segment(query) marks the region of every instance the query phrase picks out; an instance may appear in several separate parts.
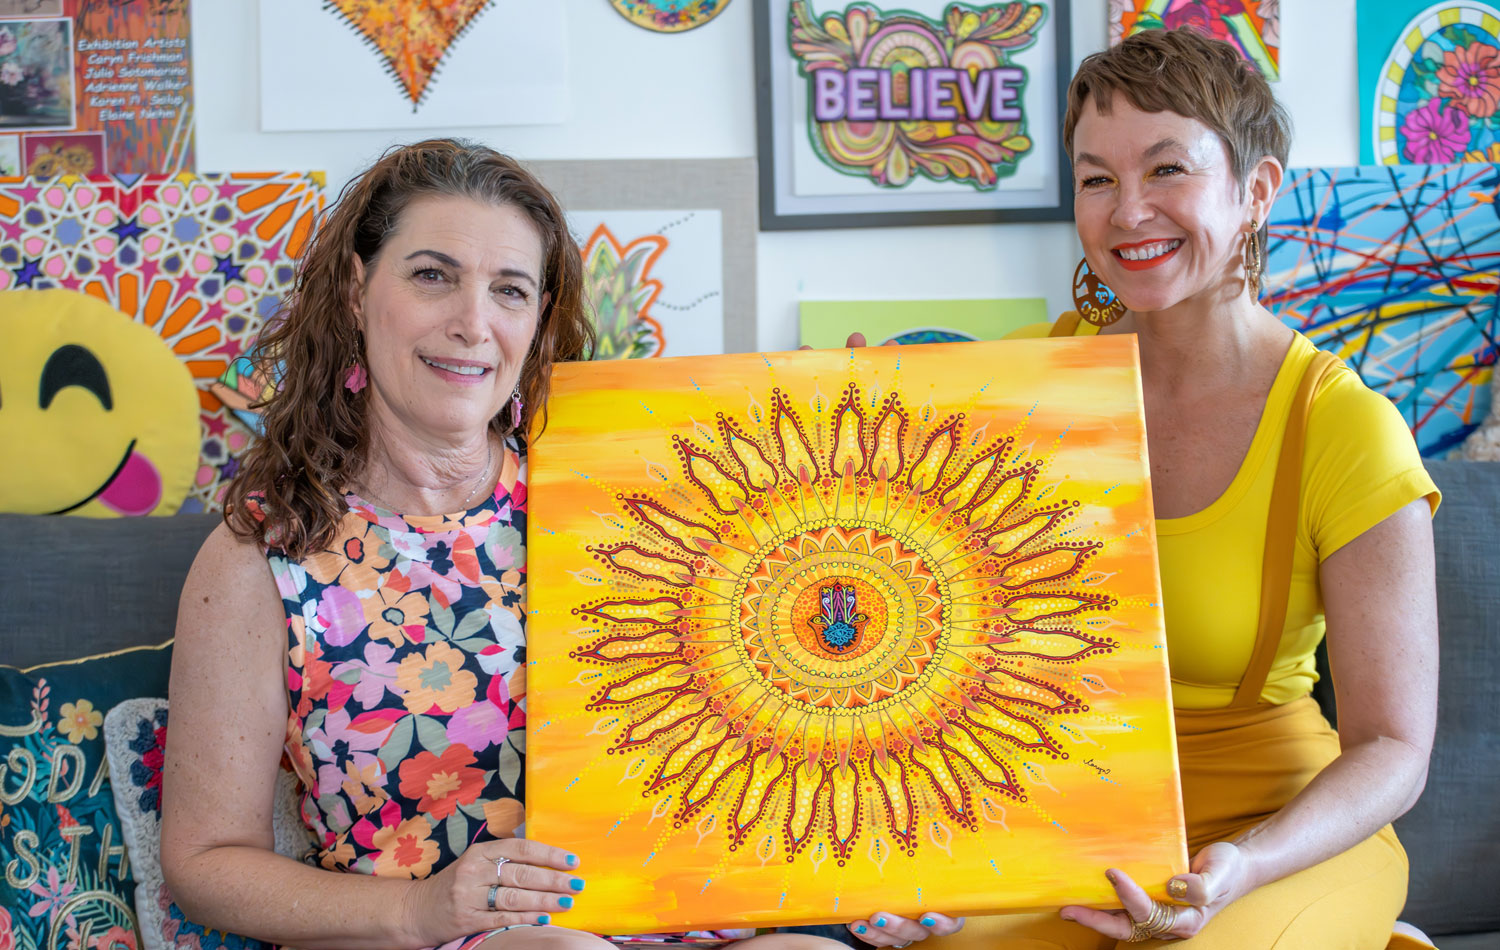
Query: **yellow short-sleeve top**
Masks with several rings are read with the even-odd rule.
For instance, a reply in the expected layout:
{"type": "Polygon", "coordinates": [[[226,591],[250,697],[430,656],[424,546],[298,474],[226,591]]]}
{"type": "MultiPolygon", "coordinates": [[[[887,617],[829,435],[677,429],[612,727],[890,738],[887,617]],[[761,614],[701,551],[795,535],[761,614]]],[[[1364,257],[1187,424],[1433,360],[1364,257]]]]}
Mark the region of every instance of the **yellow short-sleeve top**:
{"type": "MultiPolygon", "coordinates": [[[[1208,507],[1190,516],[1156,520],[1161,580],[1174,706],[1188,710],[1228,707],[1250,661],[1257,630],[1265,533],[1277,459],[1295,391],[1317,349],[1299,332],[1282,363],[1247,454],[1226,491],[1208,507]]],[[[1285,629],[1259,700],[1280,705],[1307,694],[1317,680],[1314,653],[1326,630],[1318,569],[1321,561],[1409,503],[1425,497],[1435,512],[1441,496],[1426,471],[1408,427],[1391,401],[1369,389],[1352,370],[1340,365],[1329,374],[1315,396],[1307,428],[1299,522],[1285,629]]],[[[1021,328],[1014,336],[1044,336],[1046,326],[1021,328]]],[[[1077,335],[1095,334],[1098,329],[1080,322],[1077,335]]]]}

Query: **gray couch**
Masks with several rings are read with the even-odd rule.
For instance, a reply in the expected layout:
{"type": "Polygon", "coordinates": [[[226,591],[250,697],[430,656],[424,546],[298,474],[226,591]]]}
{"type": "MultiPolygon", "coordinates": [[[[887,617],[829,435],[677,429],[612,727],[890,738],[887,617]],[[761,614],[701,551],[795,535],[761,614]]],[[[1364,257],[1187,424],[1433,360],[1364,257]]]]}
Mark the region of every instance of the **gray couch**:
{"type": "MultiPolygon", "coordinates": [[[[1435,525],[1442,650],[1439,732],[1427,790],[1415,808],[1397,824],[1411,859],[1411,889],[1404,917],[1434,936],[1442,950],[1500,950],[1500,463],[1436,462],[1428,466],[1446,498],[1435,525]]],[[[201,541],[219,521],[216,517],[201,515],[115,521],[0,515],[0,575],[9,582],[0,606],[0,662],[23,666],[167,640],[172,634],[181,582],[201,541]]]]}

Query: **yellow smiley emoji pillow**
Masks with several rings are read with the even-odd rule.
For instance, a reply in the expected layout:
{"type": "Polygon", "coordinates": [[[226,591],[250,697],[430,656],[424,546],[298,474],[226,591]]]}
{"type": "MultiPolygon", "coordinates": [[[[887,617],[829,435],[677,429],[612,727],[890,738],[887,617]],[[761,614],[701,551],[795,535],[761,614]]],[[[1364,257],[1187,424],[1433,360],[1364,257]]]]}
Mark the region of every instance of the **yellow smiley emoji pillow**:
{"type": "Polygon", "coordinates": [[[67,290],[18,290],[0,292],[0,445],[0,512],[106,517],[174,514],[190,490],[199,452],[199,400],[188,369],[155,332],[94,297],[67,290]]]}

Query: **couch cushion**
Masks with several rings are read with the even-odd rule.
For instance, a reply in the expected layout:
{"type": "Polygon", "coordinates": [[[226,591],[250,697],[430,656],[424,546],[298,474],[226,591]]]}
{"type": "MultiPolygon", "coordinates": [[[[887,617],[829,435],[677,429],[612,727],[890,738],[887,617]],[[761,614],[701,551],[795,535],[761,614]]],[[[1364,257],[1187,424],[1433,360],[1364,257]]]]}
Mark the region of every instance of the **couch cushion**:
{"type": "Polygon", "coordinates": [[[1500,809],[1495,808],[1496,788],[1500,786],[1500,609],[1500,463],[1428,461],[1427,468],[1445,497],[1434,522],[1441,650],[1438,727],[1427,787],[1419,802],[1396,825],[1411,862],[1409,897],[1403,917],[1432,935],[1500,930],[1500,809]]]}
{"type": "Polygon", "coordinates": [[[11,919],[0,921],[0,945],[60,950],[70,945],[66,930],[69,923],[111,945],[118,939],[132,943],[137,923],[131,902],[134,885],[109,780],[101,727],[104,715],[119,702],[142,695],[161,695],[166,689],[171,653],[169,644],[25,670],[0,666],[0,804],[4,812],[0,827],[0,905],[11,919]]]}
{"type": "Polygon", "coordinates": [[[185,515],[104,520],[53,516],[0,515],[0,577],[6,578],[6,592],[0,603],[0,660],[22,667],[165,641],[174,635],[177,606],[186,572],[203,540],[222,521],[218,515],[185,515]]]}

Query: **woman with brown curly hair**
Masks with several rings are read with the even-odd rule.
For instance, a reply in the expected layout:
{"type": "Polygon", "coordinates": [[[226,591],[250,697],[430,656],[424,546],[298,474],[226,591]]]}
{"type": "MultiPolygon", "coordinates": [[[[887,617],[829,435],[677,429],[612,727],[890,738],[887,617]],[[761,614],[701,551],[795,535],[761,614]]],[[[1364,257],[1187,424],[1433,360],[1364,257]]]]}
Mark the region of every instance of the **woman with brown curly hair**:
{"type": "MultiPolygon", "coordinates": [[[[165,773],[162,860],[168,886],[189,918],[209,926],[301,948],[608,947],[598,937],[557,926],[585,889],[583,858],[524,837],[526,433],[543,429],[550,367],[588,352],[593,333],[580,296],[581,259],[557,202],[525,168],[488,148],[435,139],[391,151],[348,186],[312,241],[288,307],[261,343],[260,362],[280,384],[264,408],[264,433],[228,492],[225,524],[208,539],[193,566],[182,597],[171,684],[172,726],[165,773]],[[272,807],[279,763],[286,758],[302,787],[301,816],[316,840],[301,864],[272,852],[272,807]]],[[[810,943],[818,938],[774,935],[751,942],[810,943]]]]}

